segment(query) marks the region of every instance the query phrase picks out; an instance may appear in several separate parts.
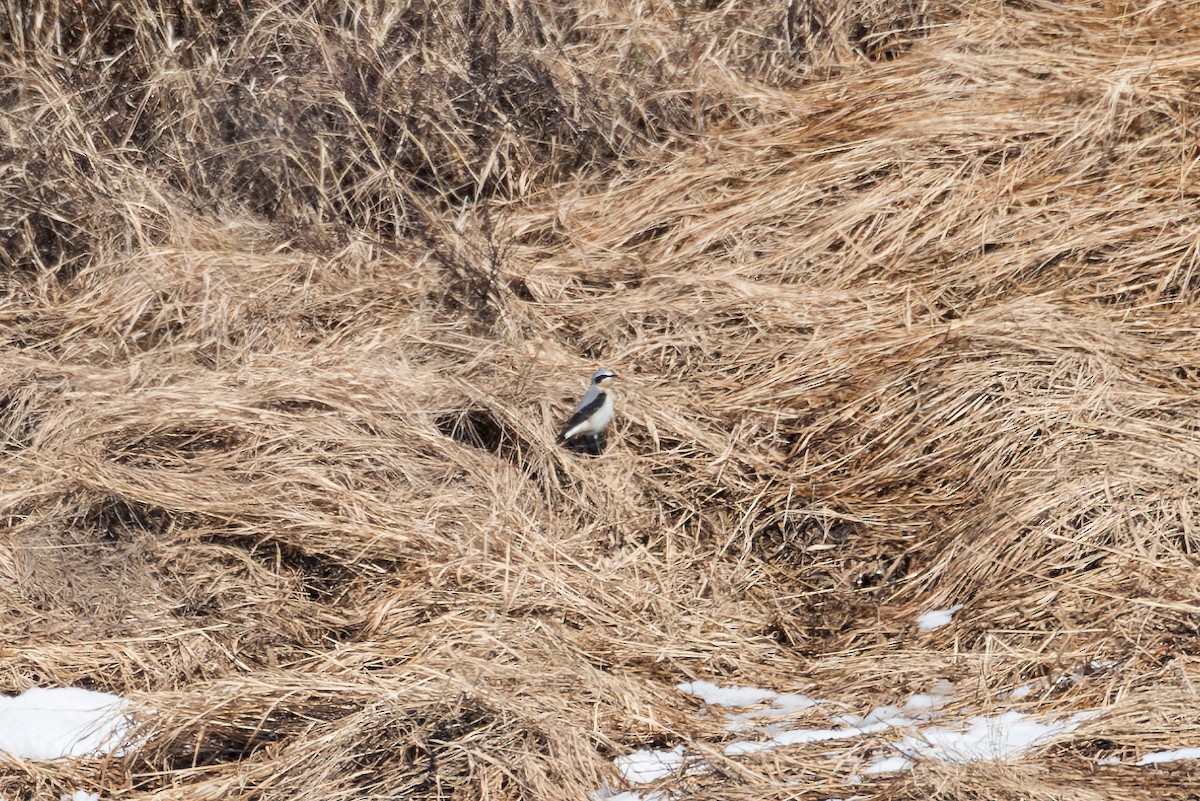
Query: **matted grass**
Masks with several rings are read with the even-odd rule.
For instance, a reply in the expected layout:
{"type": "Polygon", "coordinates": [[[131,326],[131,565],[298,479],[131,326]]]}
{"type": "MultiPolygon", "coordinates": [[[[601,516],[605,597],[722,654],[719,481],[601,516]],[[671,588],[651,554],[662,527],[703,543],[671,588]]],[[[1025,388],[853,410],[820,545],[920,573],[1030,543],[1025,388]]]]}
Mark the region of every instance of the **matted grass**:
{"type": "Polygon", "coordinates": [[[94,789],[106,799],[582,799],[602,786],[623,790],[613,757],[681,745],[707,769],[645,786],[705,799],[1185,799],[1200,795],[1194,762],[1135,766],[1146,753],[1195,745],[1200,734],[1200,519],[1200,88],[1200,3],[804,0],[757,3],[580,2],[108,4],[10,1],[0,15],[0,690],[74,684],[124,695],[146,712],[126,754],[77,762],[4,762],[0,791],[10,801],[94,789]],[[789,722],[817,728],[951,680],[950,715],[1102,713],[1009,764],[920,761],[911,771],[862,774],[890,734],[727,756],[725,718],[674,688],[695,679],[811,694],[827,702],[789,722]],[[590,459],[554,445],[559,426],[597,365],[619,373],[618,415],[605,455],[590,459]],[[919,632],[918,613],[963,604],[949,627],[919,632]]]}

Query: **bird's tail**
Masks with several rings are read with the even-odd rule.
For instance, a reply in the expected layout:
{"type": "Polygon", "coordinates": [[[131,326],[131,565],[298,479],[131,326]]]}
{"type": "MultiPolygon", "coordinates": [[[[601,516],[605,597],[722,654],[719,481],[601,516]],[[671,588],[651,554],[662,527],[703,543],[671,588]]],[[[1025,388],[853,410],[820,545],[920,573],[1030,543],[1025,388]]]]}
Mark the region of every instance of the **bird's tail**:
{"type": "Polygon", "coordinates": [[[573,438],[579,435],[584,427],[583,423],[566,427],[559,432],[558,439],[559,443],[564,443],[573,438]]]}

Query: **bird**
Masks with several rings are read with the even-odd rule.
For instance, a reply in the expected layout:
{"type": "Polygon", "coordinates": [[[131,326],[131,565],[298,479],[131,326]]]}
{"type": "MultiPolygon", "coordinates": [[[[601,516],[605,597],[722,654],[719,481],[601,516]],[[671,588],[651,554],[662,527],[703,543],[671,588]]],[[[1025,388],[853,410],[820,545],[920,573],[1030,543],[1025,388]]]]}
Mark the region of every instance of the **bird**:
{"type": "Polygon", "coordinates": [[[594,373],[587,391],[562,430],[558,439],[560,443],[567,443],[575,437],[586,436],[589,447],[589,452],[593,455],[599,455],[603,449],[601,435],[612,419],[614,409],[613,396],[608,390],[616,375],[613,371],[607,368],[601,368],[594,373]]]}

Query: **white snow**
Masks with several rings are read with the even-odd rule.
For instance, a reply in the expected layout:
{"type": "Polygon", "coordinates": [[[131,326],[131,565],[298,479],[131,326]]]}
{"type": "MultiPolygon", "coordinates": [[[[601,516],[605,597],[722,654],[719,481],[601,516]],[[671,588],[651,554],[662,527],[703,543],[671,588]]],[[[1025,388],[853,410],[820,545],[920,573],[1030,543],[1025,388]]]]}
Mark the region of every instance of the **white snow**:
{"type": "MultiPolygon", "coordinates": [[[[49,760],[108,754],[116,750],[132,724],[125,712],[125,700],[115,695],[68,687],[64,688],[32,688],[15,697],[0,696],[0,750],[24,759],[49,760]]],[[[77,797],[70,801],[95,801],[89,798],[77,797]]]]}
{"type": "Polygon", "coordinates": [[[866,768],[866,773],[882,773],[908,769],[918,758],[955,763],[982,761],[1008,761],[1018,757],[1031,748],[1060,735],[1072,732],[1084,721],[1096,717],[1099,711],[1083,711],[1064,719],[1039,719],[1025,713],[1010,711],[993,717],[974,716],[957,726],[920,726],[936,717],[949,700],[950,685],[943,681],[926,693],[913,694],[901,706],[887,705],[875,708],[865,715],[840,715],[831,719],[840,726],[831,728],[772,731],[768,740],[730,742],[723,751],[728,756],[753,754],[783,746],[825,741],[850,739],[900,728],[916,730],[891,746],[899,755],[880,756],[866,768]]]}
{"type": "Polygon", "coordinates": [[[669,750],[658,750],[644,749],[635,751],[630,754],[618,757],[614,761],[618,769],[629,784],[643,784],[652,782],[678,772],[683,764],[683,744],[669,750]]]}
{"type": "MultiPolygon", "coordinates": [[[[948,727],[927,727],[915,734],[907,736],[893,747],[909,760],[926,759],[954,763],[1014,761],[1032,747],[1045,743],[1058,736],[1075,731],[1081,723],[1100,714],[1096,709],[1077,713],[1067,718],[1039,720],[1030,715],[1014,711],[1005,712],[993,717],[975,716],[967,720],[965,731],[948,727]]],[[[868,768],[868,772],[881,772],[880,766],[896,758],[888,757],[875,762],[868,768]]]]}
{"type": "Polygon", "coordinates": [[[864,716],[851,714],[835,716],[831,718],[834,722],[858,729],[886,721],[899,720],[908,722],[900,716],[901,708],[893,705],[886,705],[871,710],[864,716]]]}
{"type": "Polygon", "coordinates": [[[903,756],[891,756],[889,757],[881,757],[877,759],[865,768],[863,772],[869,775],[898,772],[911,768],[913,764],[911,760],[903,756]]]}
{"type": "MultiPolygon", "coordinates": [[[[807,709],[820,703],[817,699],[797,694],[790,693],[777,696],[770,707],[736,714],[726,715],[729,721],[725,728],[730,731],[740,731],[757,728],[759,719],[766,718],[785,717],[807,709]]],[[[777,724],[770,724],[762,728],[764,732],[773,734],[782,729],[777,724]]]]}
{"type": "Polygon", "coordinates": [[[1200,748],[1186,748],[1170,751],[1163,751],[1148,753],[1141,758],[1134,764],[1140,766],[1154,764],[1159,764],[1185,760],[1200,759],[1200,748]]]}
{"type": "Polygon", "coordinates": [[[778,694],[772,691],[757,688],[740,686],[722,687],[711,682],[701,680],[693,682],[687,682],[677,685],[677,689],[681,692],[701,698],[706,704],[715,705],[742,707],[756,704],[776,698],[778,694]]]}
{"type": "Polygon", "coordinates": [[[728,721],[726,728],[732,732],[754,727],[752,721],[758,718],[786,716],[805,710],[822,702],[800,693],[780,693],[755,687],[735,686],[723,687],[711,682],[702,680],[682,683],[675,687],[681,692],[701,698],[706,704],[730,707],[747,707],[770,701],[770,707],[734,714],[727,714],[728,721]]]}
{"type": "Polygon", "coordinates": [[[912,722],[904,718],[895,718],[881,721],[838,728],[816,729],[796,729],[784,731],[765,741],[737,741],[726,746],[724,753],[729,756],[756,753],[782,746],[824,741],[848,739],[879,732],[912,722]]]}
{"type": "Polygon", "coordinates": [[[954,690],[952,683],[942,678],[933,685],[927,693],[916,693],[909,697],[904,703],[903,707],[906,712],[921,717],[932,716],[949,702],[954,690]]]}
{"type": "MultiPolygon", "coordinates": [[[[1066,716],[1038,715],[1008,709],[993,715],[969,714],[968,710],[947,710],[955,694],[954,684],[940,678],[925,690],[891,704],[878,706],[862,714],[829,715],[825,727],[793,728],[796,722],[785,720],[788,716],[828,702],[797,693],[777,693],[764,689],[742,686],[723,687],[708,681],[685,682],[676,687],[682,692],[701,698],[706,704],[727,707],[758,707],[734,714],[729,712],[727,730],[752,732],[758,737],[726,743],[723,754],[734,758],[787,746],[830,741],[834,743],[882,733],[886,738],[865,762],[856,761],[855,772],[848,772],[843,781],[854,784],[863,781],[863,776],[907,771],[920,761],[955,763],[1015,761],[1031,749],[1076,731],[1083,722],[1098,717],[1102,710],[1087,710],[1066,716]]],[[[706,770],[697,753],[687,751],[682,744],[667,750],[640,750],[614,760],[627,785],[634,786],[706,770]]],[[[593,794],[593,801],[670,801],[677,794],[661,790],[644,794],[636,790],[622,793],[606,788],[593,794]]],[[[1183,759],[1200,759],[1200,747],[1148,754],[1135,764],[1144,765],[1183,759]]],[[[826,757],[843,761],[859,746],[832,745],[826,757]]],[[[998,697],[1020,698],[1033,691],[1033,685],[1024,685],[998,697]]],[[[938,611],[948,618],[960,607],[938,611]]]]}
{"type": "Polygon", "coordinates": [[[60,796],[60,801],[99,801],[100,797],[99,793],[91,793],[81,790],[77,790],[72,793],[73,794],[60,796]]]}
{"type": "Polygon", "coordinates": [[[809,696],[795,693],[781,693],[775,697],[770,708],[763,714],[789,714],[805,710],[822,702],[809,696]]]}
{"type": "MultiPolygon", "coordinates": [[[[782,746],[831,740],[843,740],[881,732],[893,728],[910,726],[936,716],[937,712],[949,702],[953,687],[948,681],[940,680],[926,693],[918,693],[909,697],[902,706],[888,705],[878,707],[861,716],[850,714],[834,716],[830,719],[839,727],[816,729],[779,729],[771,726],[764,732],[772,736],[766,741],[738,741],[728,744],[724,750],[725,754],[731,756],[756,753],[782,746]]],[[[818,702],[812,701],[809,706],[818,702]]]]}
{"type": "Polygon", "coordinates": [[[963,608],[963,604],[957,604],[945,609],[932,610],[919,615],[916,620],[918,630],[923,632],[935,630],[945,626],[952,622],[953,614],[963,608]]]}

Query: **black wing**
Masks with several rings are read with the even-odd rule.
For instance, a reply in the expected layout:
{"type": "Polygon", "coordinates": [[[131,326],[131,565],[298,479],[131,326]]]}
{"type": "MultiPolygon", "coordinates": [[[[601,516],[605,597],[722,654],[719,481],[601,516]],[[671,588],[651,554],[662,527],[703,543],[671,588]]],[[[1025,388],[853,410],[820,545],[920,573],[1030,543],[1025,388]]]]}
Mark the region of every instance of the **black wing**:
{"type": "Polygon", "coordinates": [[[563,427],[559,436],[560,440],[564,438],[563,435],[572,428],[585,420],[597,412],[604,404],[606,400],[606,392],[600,392],[587,404],[576,410],[571,417],[563,427]]]}

